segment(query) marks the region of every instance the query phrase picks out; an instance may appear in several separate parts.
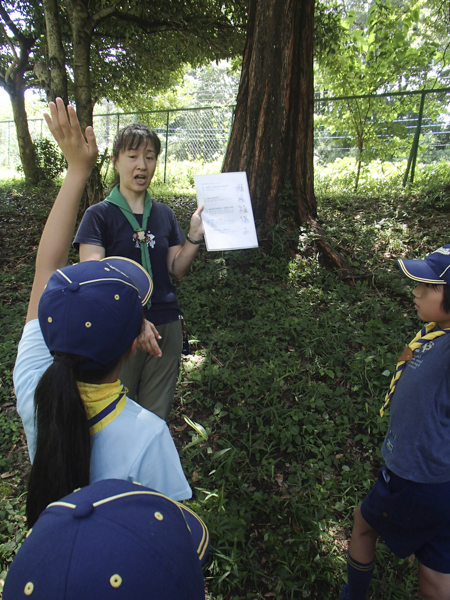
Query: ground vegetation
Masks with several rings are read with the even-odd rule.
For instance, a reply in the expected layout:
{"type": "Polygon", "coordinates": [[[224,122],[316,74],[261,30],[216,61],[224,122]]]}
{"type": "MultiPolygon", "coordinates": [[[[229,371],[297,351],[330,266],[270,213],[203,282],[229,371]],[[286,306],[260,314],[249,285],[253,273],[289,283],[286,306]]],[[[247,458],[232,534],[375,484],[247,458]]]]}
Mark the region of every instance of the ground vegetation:
{"type": "MultiPolygon", "coordinates": [[[[410,282],[401,276],[395,265],[396,256],[420,257],[449,240],[448,214],[450,195],[445,186],[450,170],[442,165],[433,172],[424,170],[414,187],[401,188],[401,178],[390,179],[380,170],[371,183],[364,177],[359,195],[352,195],[352,178],[343,167],[341,180],[320,178],[316,190],[321,224],[334,247],[348,256],[354,276],[351,286],[322,265],[312,230],[303,226],[295,235],[295,252],[291,252],[293,231],[283,221],[270,228],[259,228],[260,249],[209,254],[203,248],[189,275],[179,284],[178,293],[191,341],[191,354],[183,360],[174,408],[169,424],[195,495],[190,505],[204,518],[211,532],[212,546],[205,572],[209,600],[280,599],[334,599],[345,572],[345,555],[354,509],[368,491],[382,459],[379,451],[387,426],[387,418],[381,419],[378,412],[398,355],[419,326],[413,307],[410,282]]],[[[0,571],[3,577],[26,532],[24,512],[25,486],[29,465],[23,429],[15,411],[12,371],[32,279],[34,257],[42,227],[57,189],[50,186],[30,188],[17,181],[0,185],[0,332],[0,571]]],[[[406,600],[416,593],[414,557],[400,562],[379,543],[371,600],[406,600]]],[[[152,192],[172,206],[185,229],[196,200],[191,192],[181,195],[159,184],[152,192]]]]}

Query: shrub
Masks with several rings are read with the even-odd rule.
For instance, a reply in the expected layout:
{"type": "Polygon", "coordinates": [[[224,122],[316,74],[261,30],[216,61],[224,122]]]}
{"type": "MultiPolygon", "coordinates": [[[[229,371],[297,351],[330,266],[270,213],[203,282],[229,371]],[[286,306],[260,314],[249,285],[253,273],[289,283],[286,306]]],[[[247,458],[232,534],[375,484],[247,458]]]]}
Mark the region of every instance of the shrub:
{"type": "MultiPolygon", "coordinates": [[[[37,165],[39,170],[39,180],[53,180],[59,176],[61,176],[67,167],[65,159],[62,153],[56,144],[47,139],[43,138],[33,143],[34,145],[37,165]]],[[[23,167],[19,165],[19,170],[23,173],[23,167]]]]}

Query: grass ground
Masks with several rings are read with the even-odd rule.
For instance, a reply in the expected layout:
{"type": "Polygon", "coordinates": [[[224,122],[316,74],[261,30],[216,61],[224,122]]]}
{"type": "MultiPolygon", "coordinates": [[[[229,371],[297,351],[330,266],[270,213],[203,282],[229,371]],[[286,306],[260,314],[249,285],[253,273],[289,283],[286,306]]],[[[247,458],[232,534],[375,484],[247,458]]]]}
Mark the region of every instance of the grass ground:
{"type": "MultiPolygon", "coordinates": [[[[319,215],[332,243],[349,258],[355,277],[350,285],[322,266],[310,230],[301,230],[296,251],[290,252],[283,225],[259,235],[262,249],[208,254],[203,248],[189,275],[179,284],[178,294],[191,339],[191,355],[183,359],[174,408],[169,423],[194,491],[192,506],[207,523],[213,541],[205,573],[210,600],[334,598],[345,575],[345,555],[354,509],[370,488],[382,459],[379,451],[387,426],[387,418],[381,419],[378,411],[400,351],[419,327],[411,300],[411,284],[398,273],[394,258],[421,256],[450,240],[448,216],[449,198],[442,185],[381,195],[379,190],[355,197],[345,193],[326,197],[320,184],[319,215]]],[[[11,375],[26,308],[38,238],[56,190],[51,185],[31,190],[16,182],[0,187],[0,572],[3,577],[26,531],[23,513],[26,474],[29,467],[22,425],[16,415],[11,375]]],[[[397,560],[380,542],[377,553],[378,563],[372,585],[372,598],[399,600],[410,598],[416,591],[414,560],[397,560]]],[[[172,206],[185,230],[196,200],[191,196],[176,197],[166,190],[164,200],[172,206]]]]}

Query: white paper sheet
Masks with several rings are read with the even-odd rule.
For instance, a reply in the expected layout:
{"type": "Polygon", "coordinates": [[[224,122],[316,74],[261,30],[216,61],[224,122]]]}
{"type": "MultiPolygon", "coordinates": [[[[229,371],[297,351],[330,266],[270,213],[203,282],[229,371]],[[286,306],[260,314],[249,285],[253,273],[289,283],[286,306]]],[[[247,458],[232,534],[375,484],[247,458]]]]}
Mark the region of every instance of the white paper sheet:
{"type": "Polygon", "coordinates": [[[223,173],[215,175],[200,175],[194,177],[196,189],[198,206],[204,205],[202,216],[205,232],[205,243],[208,251],[243,249],[257,247],[258,243],[246,173],[241,171],[233,173],[223,173]]]}

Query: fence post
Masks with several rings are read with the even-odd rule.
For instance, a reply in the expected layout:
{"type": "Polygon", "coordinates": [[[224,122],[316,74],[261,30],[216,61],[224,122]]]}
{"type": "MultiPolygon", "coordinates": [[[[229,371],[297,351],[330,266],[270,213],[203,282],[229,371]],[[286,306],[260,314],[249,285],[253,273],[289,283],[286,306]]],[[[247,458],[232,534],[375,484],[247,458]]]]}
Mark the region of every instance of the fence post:
{"type": "Polygon", "coordinates": [[[426,92],[422,91],[417,125],[415,134],[413,142],[408,160],[406,171],[403,180],[403,187],[407,186],[406,185],[410,169],[411,168],[410,182],[413,183],[415,170],[416,161],[420,136],[424,105],[425,97],[425,93],[426,92]]]}
{"type": "Polygon", "coordinates": [[[165,142],[165,151],[164,172],[164,176],[163,181],[165,185],[166,182],[166,173],[167,167],[168,147],[169,128],[170,112],[171,111],[167,111],[166,129],[165,142]]]}

